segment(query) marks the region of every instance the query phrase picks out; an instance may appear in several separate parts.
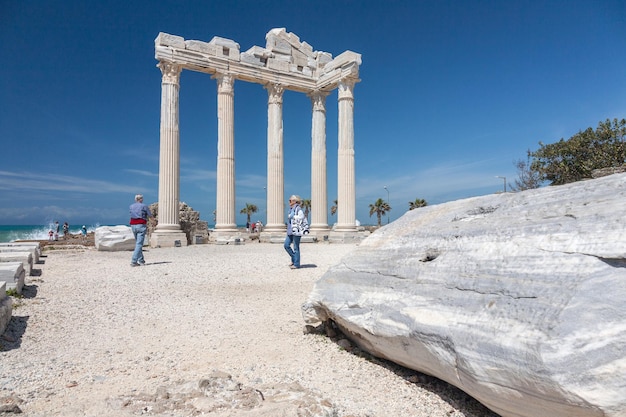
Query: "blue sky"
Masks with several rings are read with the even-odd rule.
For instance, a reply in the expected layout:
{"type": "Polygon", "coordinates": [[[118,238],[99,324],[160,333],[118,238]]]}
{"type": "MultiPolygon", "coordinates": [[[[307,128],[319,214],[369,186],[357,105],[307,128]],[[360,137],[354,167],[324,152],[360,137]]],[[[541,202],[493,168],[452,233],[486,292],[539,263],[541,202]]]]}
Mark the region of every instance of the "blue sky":
{"type": "MultiPolygon", "coordinates": [[[[284,27],[317,49],[336,56],[348,49],[362,54],[361,81],[355,88],[355,142],[357,217],[363,224],[375,224],[376,216],[369,217],[369,204],[389,194],[391,222],[406,212],[409,202],[421,197],[431,204],[497,192],[503,189],[502,175],[511,183],[518,176],[513,162],[526,157],[526,151],[569,137],[608,118],[626,118],[626,2],[622,0],[513,1],[345,1],[144,1],[110,0],[105,2],[0,0],[0,224],[43,224],[56,219],[74,224],[125,224],[134,194],[143,192],[147,204],[158,200],[158,175],[161,75],[154,57],[154,40],[160,31],[206,42],[217,36],[233,39],[243,52],[254,45],[265,46],[265,35],[271,28],[284,27]]],[[[181,198],[211,223],[216,204],[217,118],[216,81],[205,74],[183,71],[180,94],[181,198]]],[[[249,202],[261,209],[253,218],[265,222],[267,92],[259,85],[239,81],[235,83],[236,213],[249,202]]],[[[310,197],[311,102],[305,95],[287,91],[284,96],[285,193],[310,197]]],[[[337,92],[327,98],[328,203],[337,198],[337,92]]],[[[245,217],[238,214],[237,223],[245,223],[245,217]]]]}

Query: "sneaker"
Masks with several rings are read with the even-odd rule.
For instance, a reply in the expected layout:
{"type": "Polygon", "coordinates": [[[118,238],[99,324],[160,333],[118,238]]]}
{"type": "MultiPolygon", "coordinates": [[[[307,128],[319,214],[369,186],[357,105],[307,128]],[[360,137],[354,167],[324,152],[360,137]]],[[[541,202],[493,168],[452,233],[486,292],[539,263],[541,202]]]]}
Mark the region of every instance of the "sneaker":
{"type": "Polygon", "coordinates": [[[138,261],[139,264],[143,266],[144,265],[146,264],[145,260],[140,260],[142,261],[138,261]]]}
{"type": "Polygon", "coordinates": [[[130,266],[132,267],[136,267],[141,265],[138,263],[131,263],[130,266]]]}
{"type": "Polygon", "coordinates": [[[292,264],[292,265],[289,266],[291,270],[292,269],[296,269],[300,268],[296,266],[292,264]]]}

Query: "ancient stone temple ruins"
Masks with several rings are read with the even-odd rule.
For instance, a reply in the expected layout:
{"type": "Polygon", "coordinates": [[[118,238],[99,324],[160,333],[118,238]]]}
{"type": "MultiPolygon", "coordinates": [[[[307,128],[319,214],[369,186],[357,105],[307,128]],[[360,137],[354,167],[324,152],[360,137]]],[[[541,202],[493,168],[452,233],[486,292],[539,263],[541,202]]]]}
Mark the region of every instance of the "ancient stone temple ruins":
{"type": "Polygon", "coordinates": [[[229,240],[237,235],[235,198],[234,119],[234,83],[238,80],[261,84],[268,91],[267,168],[267,217],[261,240],[270,241],[285,237],[285,214],[282,97],[286,89],[306,94],[312,102],[311,175],[311,236],[330,236],[331,240],[353,239],[356,234],[354,140],[353,114],[355,85],[358,80],[361,55],[347,50],[334,58],[328,52],[314,51],[312,46],[282,28],[270,30],[266,35],[266,47],[254,46],[242,53],[239,44],[229,39],[215,37],[207,43],[161,32],[155,40],[155,55],[162,75],[158,225],[150,239],[151,246],[171,246],[187,242],[179,224],[180,141],[179,124],[179,100],[180,76],[183,69],[211,74],[217,82],[218,118],[218,138],[215,239],[229,240]],[[328,224],[327,168],[326,163],[326,98],[334,89],[338,89],[338,177],[337,207],[338,222],[332,232],[328,224]]]}

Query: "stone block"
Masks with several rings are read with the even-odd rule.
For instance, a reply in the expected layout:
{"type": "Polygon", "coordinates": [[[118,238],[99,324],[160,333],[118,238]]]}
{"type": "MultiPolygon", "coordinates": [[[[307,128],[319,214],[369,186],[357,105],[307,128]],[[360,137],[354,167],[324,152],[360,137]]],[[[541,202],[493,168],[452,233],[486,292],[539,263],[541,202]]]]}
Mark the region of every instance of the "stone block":
{"type": "Polygon", "coordinates": [[[319,68],[322,68],[326,66],[326,64],[327,64],[332,61],[332,54],[325,52],[318,51],[317,53],[316,60],[317,64],[315,65],[319,68]]]}
{"type": "Polygon", "coordinates": [[[244,52],[240,54],[240,62],[253,65],[260,67],[264,67],[265,63],[261,58],[245,52],[244,52]]]}
{"type": "Polygon", "coordinates": [[[222,48],[217,45],[213,45],[209,43],[196,40],[186,40],[185,43],[185,49],[189,51],[198,52],[209,55],[216,56],[220,55],[221,57],[222,48]]]}
{"type": "Polygon", "coordinates": [[[23,287],[25,283],[25,277],[26,273],[23,266],[22,262],[4,262],[0,264],[0,283],[5,283],[7,290],[11,289],[15,289],[18,294],[21,294],[23,287]]]}
{"type": "Polygon", "coordinates": [[[254,47],[249,48],[246,52],[255,56],[265,58],[269,58],[273,56],[273,53],[269,50],[268,49],[257,46],[252,46],[254,47]]]}
{"type": "MultiPolygon", "coordinates": [[[[94,241],[96,249],[100,251],[121,251],[134,250],[136,241],[133,233],[131,227],[123,225],[119,225],[117,226],[103,226],[96,228],[94,236],[94,241]]],[[[146,237],[146,245],[147,243],[147,235],[146,237]]]]}
{"type": "Polygon", "coordinates": [[[273,29],[266,34],[266,49],[267,49],[273,52],[291,55],[291,51],[292,47],[290,43],[286,38],[286,33],[285,28],[277,28],[273,29]]]}
{"type": "Polygon", "coordinates": [[[330,71],[336,68],[340,68],[348,64],[356,63],[357,65],[361,65],[361,55],[350,51],[345,51],[336,57],[330,62],[324,66],[324,72],[330,71]]]}
{"type": "Polygon", "coordinates": [[[306,42],[304,40],[301,44],[301,48],[300,46],[299,51],[306,55],[308,57],[314,57],[313,47],[306,42]]]}
{"type": "Polygon", "coordinates": [[[30,247],[35,247],[37,251],[39,256],[41,255],[41,246],[39,242],[37,241],[17,241],[13,242],[6,242],[0,243],[0,247],[19,247],[23,246],[30,247]]]}
{"type": "Polygon", "coordinates": [[[12,315],[12,299],[6,295],[6,283],[0,280],[0,336],[4,333],[11,319],[12,315]]]}
{"type": "Polygon", "coordinates": [[[160,32],[155,40],[155,45],[174,47],[174,48],[185,49],[185,40],[183,37],[160,32]]]}
{"type": "Polygon", "coordinates": [[[208,43],[222,48],[222,51],[217,53],[216,56],[222,56],[232,60],[239,61],[240,59],[240,48],[239,44],[232,40],[216,36],[208,43]]]}
{"type": "Polygon", "coordinates": [[[33,271],[33,255],[29,252],[0,252],[0,264],[6,262],[21,262],[27,275],[31,275],[33,271]]]}
{"type": "Polygon", "coordinates": [[[20,245],[18,246],[0,246],[0,253],[24,252],[30,252],[33,257],[33,263],[35,264],[39,262],[39,258],[40,252],[38,246],[30,245],[20,245]]]}
{"type": "Polygon", "coordinates": [[[288,72],[290,69],[290,63],[288,62],[272,58],[269,58],[267,62],[267,68],[281,71],[288,72]]]}

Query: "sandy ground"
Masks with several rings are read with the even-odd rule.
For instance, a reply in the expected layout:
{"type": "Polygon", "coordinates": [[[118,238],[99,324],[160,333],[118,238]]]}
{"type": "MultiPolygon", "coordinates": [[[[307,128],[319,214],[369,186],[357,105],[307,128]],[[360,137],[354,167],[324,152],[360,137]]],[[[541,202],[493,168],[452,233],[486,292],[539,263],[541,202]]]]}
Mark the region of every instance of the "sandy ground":
{"type": "MultiPolygon", "coordinates": [[[[427,417],[492,417],[496,416],[473,399],[451,386],[434,378],[371,357],[358,350],[344,349],[333,339],[317,334],[304,334],[300,306],[306,299],[315,281],[355,246],[351,244],[303,244],[302,269],[288,269],[289,259],[281,245],[250,243],[244,245],[199,245],[187,247],[150,249],[145,251],[147,266],[130,268],[131,252],[97,252],[94,247],[45,251],[39,276],[28,277],[23,298],[14,298],[13,316],[8,329],[0,340],[0,406],[21,410],[26,416],[115,416],[146,415],[179,416],[198,415],[182,407],[160,412],[155,408],[131,407],[137,396],[171,390],[188,383],[193,385],[217,370],[228,374],[245,387],[294,382],[332,403],[332,415],[338,417],[404,416],[427,417]]],[[[218,416],[248,416],[247,411],[225,410],[218,416]]]]}

